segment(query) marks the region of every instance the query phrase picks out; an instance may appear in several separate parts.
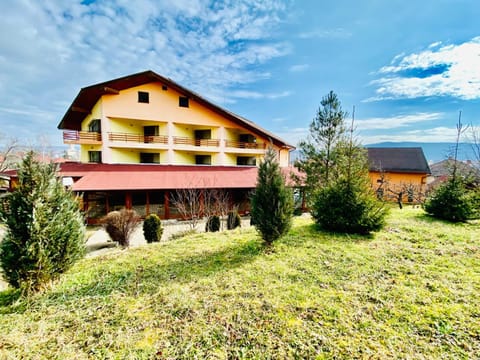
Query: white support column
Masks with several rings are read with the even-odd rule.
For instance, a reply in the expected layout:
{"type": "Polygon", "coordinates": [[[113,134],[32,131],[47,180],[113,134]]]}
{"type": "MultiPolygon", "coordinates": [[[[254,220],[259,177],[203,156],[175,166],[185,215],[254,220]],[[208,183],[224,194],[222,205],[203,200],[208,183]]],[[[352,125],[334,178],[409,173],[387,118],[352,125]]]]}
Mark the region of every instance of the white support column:
{"type": "Polygon", "coordinates": [[[174,125],[172,121],[169,121],[167,125],[168,146],[167,155],[167,164],[172,165],[174,164],[174,138],[173,140],[174,134],[174,125]]]}
{"type": "Polygon", "coordinates": [[[112,163],[112,157],[109,138],[110,126],[110,120],[104,113],[103,108],[103,104],[101,104],[100,109],[101,107],[100,117],[101,121],[102,143],[101,151],[102,153],[102,162],[108,164],[112,163]]]}
{"type": "Polygon", "coordinates": [[[226,136],[225,127],[221,126],[218,131],[219,138],[220,142],[219,141],[220,151],[218,155],[218,165],[226,165],[225,151],[226,145],[226,136]]]}

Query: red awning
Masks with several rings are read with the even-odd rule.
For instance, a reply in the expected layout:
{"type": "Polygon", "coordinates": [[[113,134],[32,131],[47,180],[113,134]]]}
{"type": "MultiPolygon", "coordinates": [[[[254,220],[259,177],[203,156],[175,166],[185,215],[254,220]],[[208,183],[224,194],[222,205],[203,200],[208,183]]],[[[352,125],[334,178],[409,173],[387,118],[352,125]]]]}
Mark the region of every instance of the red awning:
{"type": "Polygon", "coordinates": [[[223,169],[209,169],[200,167],[196,169],[187,168],[182,170],[159,169],[155,171],[102,171],[88,172],[72,186],[74,191],[115,190],[138,190],[161,189],[210,188],[255,188],[257,173],[257,168],[223,169]]]}
{"type": "MultiPolygon", "coordinates": [[[[61,165],[60,172],[61,177],[71,177],[79,179],[73,184],[72,189],[79,192],[86,191],[131,190],[154,190],[198,188],[237,188],[252,189],[256,186],[258,167],[222,166],[159,165],[111,164],[94,164],[66,163],[61,165]]],[[[296,172],[294,168],[282,168],[288,184],[293,185],[290,179],[290,172],[296,172]]]]}

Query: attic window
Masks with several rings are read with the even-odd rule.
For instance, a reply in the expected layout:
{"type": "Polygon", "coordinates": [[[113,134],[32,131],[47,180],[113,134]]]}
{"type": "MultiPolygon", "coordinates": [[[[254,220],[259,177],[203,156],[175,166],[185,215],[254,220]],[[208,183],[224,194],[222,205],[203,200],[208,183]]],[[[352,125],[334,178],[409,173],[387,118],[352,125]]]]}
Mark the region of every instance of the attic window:
{"type": "Polygon", "coordinates": [[[188,108],[189,106],[189,99],[188,97],[184,97],[180,96],[179,99],[179,105],[180,107],[184,107],[188,108]]]}
{"type": "Polygon", "coordinates": [[[162,90],[167,91],[168,89],[169,88],[165,85],[162,85],[162,90]]]}
{"type": "Polygon", "coordinates": [[[138,102],[141,103],[149,103],[149,93],[147,92],[139,91],[138,94],[138,102]]]}

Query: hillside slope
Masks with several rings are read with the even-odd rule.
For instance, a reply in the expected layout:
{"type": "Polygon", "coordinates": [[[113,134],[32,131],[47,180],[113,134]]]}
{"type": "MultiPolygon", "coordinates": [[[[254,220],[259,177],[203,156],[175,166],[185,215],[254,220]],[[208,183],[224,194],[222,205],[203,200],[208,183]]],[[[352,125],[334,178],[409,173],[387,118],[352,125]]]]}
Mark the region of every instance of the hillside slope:
{"type": "Polygon", "coordinates": [[[309,218],[297,218],[290,234],[268,250],[264,249],[254,229],[241,229],[230,232],[194,235],[167,243],[155,244],[81,261],[48,291],[27,300],[18,299],[18,294],[11,290],[0,292],[0,358],[150,359],[305,358],[475,358],[480,352],[480,246],[479,241],[480,223],[453,225],[427,218],[420,209],[392,210],[386,229],[370,237],[348,236],[317,232],[309,218]]]}

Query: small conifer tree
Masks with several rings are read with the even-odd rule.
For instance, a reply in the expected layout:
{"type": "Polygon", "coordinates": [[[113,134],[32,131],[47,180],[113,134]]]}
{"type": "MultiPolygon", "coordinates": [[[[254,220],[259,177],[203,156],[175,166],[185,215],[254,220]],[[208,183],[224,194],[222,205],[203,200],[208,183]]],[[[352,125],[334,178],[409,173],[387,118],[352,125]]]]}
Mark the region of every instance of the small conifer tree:
{"type": "Polygon", "coordinates": [[[259,166],[256,188],[251,200],[251,218],[255,227],[260,233],[267,245],[271,245],[274,241],[282,236],[290,229],[293,212],[293,195],[291,190],[285,186],[285,180],[282,175],[276,157],[275,151],[270,147],[267,151],[264,159],[259,166]]]}
{"type": "Polygon", "coordinates": [[[227,228],[228,230],[232,230],[236,228],[241,226],[241,218],[237,211],[230,211],[227,215],[227,228]]]}
{"type": "Polygon", "coordinates": [[[143,230],[144,236],[147,242],[148,243],[159,242],[163,233],[163,230],[160,218],[155,214],[149,214],[145,219],[143,225],[143,230]]]}
{"type": "Polygon", "coordinates": [[[208,232],[218,232],[220,229],[220,217],[217,215],[213,215],[209,217],[206,223],[205,231],[208,232]]]}
{"type": "Polygon", "coordinates": [[[454,150],[453,166],[448,180],[435,189],[426,200],[424,204],[425,211],[432,216],[437,218],[453,222],[464,222],[469,219],[478,218],[480,215],[480,211],[478,205],[478,198],[474,190],[467,189],[464,181],[458,173],[458,166],[457,157],[460,138],[465,129],[461,121],[461,113],[460,111],[457,126],[457,133],[456,142],[454,150]]]}
{"type": "Polygon", "coordinates": [[[85,254],[85,232],[84,219],[80,211],[78,202],[71,192],[65,189],[60,180],[55,177],[55,164],[42,164],[35,160],[34,152],[28,152],[18,171],[18,183],[13,192],[6,195],[4,204],[0,208],[0,217],[7,226],[7,233],[0,245],[0,263],[5,280],[15,288],[21,288],[23,292],[30,293],[39,290],[67,270],[79,259],[85,254]]]}

